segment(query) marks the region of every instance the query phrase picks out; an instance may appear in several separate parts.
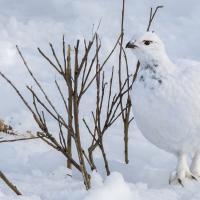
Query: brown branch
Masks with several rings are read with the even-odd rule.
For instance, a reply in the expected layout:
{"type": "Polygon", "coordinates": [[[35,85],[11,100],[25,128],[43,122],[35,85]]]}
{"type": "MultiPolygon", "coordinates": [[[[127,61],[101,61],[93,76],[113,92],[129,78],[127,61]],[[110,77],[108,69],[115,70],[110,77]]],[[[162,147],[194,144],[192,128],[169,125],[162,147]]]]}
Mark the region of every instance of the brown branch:
{"type": "MultiPolygon", "coordinates": [[[[128,64],[126,54],[123,48],[123,38],[122,36],[120,43],[119,62],[119,68],[118,72],[119,86],[120,92],[122,89],[122,80],[121,76],[122,60],[122,53],[123,53],[126,66],[126,74],[128,79],[127,80],[127,86],[128,92],[125,109],[123,107],[123,97],[124,96],[120,95],[120,106],[121,112],[114,120],[114,121],[121,115],[122,117],[123,124],[124,128],[124,145],[125,159],[125,163],[128,164],[128,140],[129,118],[131,109],[131,104],[129,104],[130,95],[129,94],[129,90],[130,84],[129,79],[128,64]]],[[[124,22],[125,4],[125,0],[123,0],[122,2],[122,6],[121,25],[121,34],[124,35],[124,22]]]]}
{"type": "MultiPolygon", "coordinates": [[[[24,64],[30,75],[37,85],[44,96],[48,103],[57,115],[58,115],[58,112],[55,107],[51,101],[48,97],[46,93],[39,82],[38,82],[36,78],[29,67],[21,52],[18,46],[16,46],[18,52],[20,56],[23,61],[24,64]]],[[[51,47],[53,52],[54,56],[57,58],[54,51],[53,46],[50,44],[51,47]]]]}
{"type": "MultiPolygon", "coordinates": [[[[119,90],[121,90],[122,86],[121,74],[122,58],[122,47],[123,43],[124,29],[124,14],[125,4],[125,0],[123,0],[122,3],[122,15],[121,19],[122,17],[121,22],[121,36],[120,43],[119,58],[119,68],[118,72],[119,82],[119,90]]],[[[120,104],[122,110],[123,107],[122,96],[121,98],[120,96],[120,104]]],[[[124,120],[125,118],[124,113],[122,113],[122,119],[124,120]]]]}
{"type": "Polygon", "coordinates": [[[75,61],[74,78],[74,88],[73,101],[73,105],[74,111],[73,109],[74,115],[75,135],[76,137],[75,141],[78,155],[81,168],[82,176],[83,174],[84,183],[86,187],[87,190],[90,189],[91,185],[90,184],[90,178],[87,173],[84,159],[82,149],[81,141],[80,137],[79,120],[79,110],[78,93],[78,85],[79,75],[78,58],[79,41],[78,39],[75,49],[75,61]]]}
{"type": "MultiPolygon", "coordinates": [[[[71,130],[73,130],[73,97],[72,80],[71,63],[71,56],[70,52],[71,50],[70,46],[68,46],[67,53],[67,61],[66,74],[66,78],[69,86],[68,87],[68,125],[69,127],[67,137],[67,142],[68,152],[71,157],[72,155],[72,134],[71,130]]],[[[72,167],[71,162],[68,158],[67,163],[67,167],[71,169],[72,167]]]]}
{"type": "Polygon", "coordinates": [[[97,75],[103,68],[110,58],[114,52],[118,44],[121,37],[121,34],[118,39],[117,40],[117,41],[114,46],[110,53],[109,54],[106,58],[103,63],[99,69],[90,81],[86,87],[83,91],[84,94],[93,82],[95,79],[97,75]]]}
{"type": "Polygon", "coordinates": [[[31,93],[37,101],[50,115],[57,121],[61,123],[62,123],[63,126],[68,129],[69,128],[67,124],[65,122],[62,116],[60,115],[58,114],[60,113],[56,113],[57,115],[54,114],[45,104],[46,103],[43,103],[34,91],[28,86],[27,87],[27,88],[31,93]],[[59,117],[59,118],[57,117],[58,115],[59,117]]]}
{"type": "Polygon", "coordinates": [[[41,137],[32,137],[28,138],[21,138],[17,139],[5,140],[0,140],[0,143],[4,143],[13,142],[19,141],[30,140],[38,139],[41,137]]]}
{"type": "Polygon", "coordinates": [[[67,60],[66,59],[66,52],[65,47],[66,49],[65,44],[65,36],[63,35],[62,45],[63,47],[63,55],[64,65],[64,69],[66,73],[67,60]]]}
{"type": "Polygon", "coordinates": [[[2,171],[0,171],[0,177],[7,185],[10,189],[18,195],[22,195],[22,194],[14,184],[9,180],[8,179],[2,171]]]}
{"type": "Polygon", "coordinates": [[[57,142],[53,136],[47,132],[45,133],[38,132],[37,134],[38,136],[39,137],[46,143],[58,151],[59,151],[68,159],[70,159],[70,161],[76,169],[80,171],[81,173],[81,166],[69,155],[68,151],[65,151],[67,150],[61,148],[61,147],[57,142]],[[49,139],[50,141],[50,142],[48,141],[49,139]]]}
{"type": "Polygon", "coordinates": [[[43,125],[38,118],[36,114],[28,103],[24,98],[22,95],[13,83],[1,72],[0,71],[0,76],[5,80],[7,81],[10,86],[14,89],[17,94],[21,99],[26,106],[33,115],[34,118],[37,123],[38,123],[39,127],[44,128],[43,125]]]}
{"type": "Polygon", "coordinates": [[[150,10],[149,23],[148,21],[147,31],[149,31],[151,26],[156,14],[159,9],[165,7],[161,5],[159,6],[157,6],[154,11],[154,13],[152,7],[150,10]]]}
{"type": "Polygon", "coordinates": [[[63,101],[65,108],[67,112],[68,113],[69,113],[69,109],[66,101],[63,93],[57,81],[55,79],[55,83],[61,97],[63,101]]]}
{"type": "Polygon", "coordinates": [[[61,72],[55,64],[46,56],[40,48],[38,48],[39,53],[43,56],[54,69],[60,74],[61,74],[61,72]]]}
{"type": "Polygon", "coordinates": [[[53,45],[50,43],[49,43],[53,56],[55,59],[57,63],[57,64],[59,67],[61,73],[64,73],[63,69],[59,61],[54,49],[53,45]]]}

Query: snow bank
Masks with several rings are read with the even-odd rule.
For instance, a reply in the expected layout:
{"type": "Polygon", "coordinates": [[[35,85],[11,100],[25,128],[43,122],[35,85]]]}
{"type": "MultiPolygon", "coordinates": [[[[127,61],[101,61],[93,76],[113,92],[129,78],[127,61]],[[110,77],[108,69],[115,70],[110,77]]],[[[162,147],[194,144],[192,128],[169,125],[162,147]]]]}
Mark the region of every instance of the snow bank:
{"type": "Polygon", "coordinates": [[[0,191],[0,200],[41,200],[41,198],[37,196],[33,195],[34,196],[22,196],[10,195],[6,195],[0,191]]]}
{"type": "Polygon", "coordinates": [[[169,189],[149,189],[146,184],[143,183],[133,184],[125,182],[125,181],[122,175],[118,172],[114,172],[108,177],[107,177],[104,183],[102,183],[102,179],[99,175],[99,174],[94,173],[92,177],[93,181],[94,181],[95,178],[95,183],[93,182],[93,186],[89,193],[84,199],[85,200],[138,200],[178,200],[179,198],[177,194],[173,191],[169,189]]]}
{"type": "MultiPolygon", "coordinates": [[[[83,200],[120,200],[122,199],[127,200],[136,199],[136,200],[139,198],[135,198],[131,191],[130,187],[129,186],[124,180],[121,174],[117,172],[113,172],[105,181],[105,182],[102,186],[98,187],[93,187],[86,198],[83,200]]],[[[135,196],[137,196],[136,194],[135,196]]]]}
{"type": "MultiPolygon", "coordinates": [[[[156,148],[145,140],[135,126],[132,123],[130,134],[129,165],[125,165],[123,159],[123,133],[118,129],[121,125],[117,124],[105,137],[105,146],[112,172],[118,170],[105,179],[104,168],[100,157],[96,154],[95,159],[102,175],[92,174],[92,191],[86,192],[80,176],[74,171],[72,179],[66,174],[70,173],[65,169],[66,163],[65,158],[41,142],[35,141],[12,144],[0,144],[0,167],[23,192],[24,197],[16,197],[0,180],[0,200],[117,200],[200,200],[200,184],[196,182],[189,183],[184,188],[168,185],[168,177],[170,172],[176,164],[174,157],[156,148]]],[[[49,40],[55,44],[55,49],[59,50],[61,46],[62,33],[66,38],[66,43],[74,44],[76,39],[90,38],[93,24],[97,25],[101,17],[102,19],[100,33],[105,53],[110,50],[118,35],[120,28],[121,1],[111,0],[42,0],[21,0],[17,1],[9,0],[0,0],[0,70],[5,72],[16,84],[25,95],[25,85],[32,83],[16,52],[15,45],[19,45],[26,59],[34,73],[38,75],[40,80],[52,99],[57,99],[57,94],[52,89],[51,81],[55,79],[55,74],[37,52],[36,47],[39,46],[47,52],[49,40]]],[[[135,32],[145,30],[150,6],[162,4],[166,7],[160,11],[153,28],[161,37],[165,41],[167,50],[171,56],[176,57],[199,59],[200,47],[199,43],[200,39],[199,29],[200,25],[200,5],[199,0],[182,1],[166,0],[134,0],[126,0],[125,30],[125,42],[129,40],[135,32]]],[[[10,121],[12,126],[20,130],[36,129],[32,118],[14,92],[4,81],[0,79],[1,100],[0,105],[0,117],[10,121]]],[[[95,102],[91,92],[84,104],[83,109],[84,113],[91,111],[91,105],[95,102]]],[[[131,72],[135,70],[134,59],[132,54],[127,52],[131,72]]],[[[111,66],[117,62],[117,58],[113,57],[111,66]]],[[[84,143],[88,142],[84,134],[84,143]]],[[[105,70],[110,71],[110,64],[105,70]]],[[[60,103],[56,101],[59,110],[60,103]]]]}

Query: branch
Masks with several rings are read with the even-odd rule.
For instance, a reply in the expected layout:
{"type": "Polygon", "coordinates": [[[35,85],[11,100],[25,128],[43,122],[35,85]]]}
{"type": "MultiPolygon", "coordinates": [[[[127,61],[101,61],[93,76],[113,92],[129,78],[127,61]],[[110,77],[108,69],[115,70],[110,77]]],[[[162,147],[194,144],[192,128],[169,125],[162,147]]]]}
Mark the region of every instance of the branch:
{"type": "Polygon", "coordinates": [[[32,137],[28,138],[21,138],[17,139],[5,140],[0,140],[0,143],[4,143],[13,142],[20,141],[29,140],[38,139],[41,137],[32,137]]]}
{"type": "Polygon", "coordinates": [[[19,191],[15,185],[12,185],[14,184],[10,181],[8,179],[1,170],[0,173],[0,178],[6,183],[8,187],[18,195],[22,195],[23,194],[19,191]]]}
{"type": "Polygon", "coordinates": [[[149,23],[148,21],[147,31],[149,31],[152,23],[154,19],[156,14],[159,9],[165,7],[161,5],[159,6],[157,6],[154,11],[154,13],[152,7],[150,10],[149,23]]]}

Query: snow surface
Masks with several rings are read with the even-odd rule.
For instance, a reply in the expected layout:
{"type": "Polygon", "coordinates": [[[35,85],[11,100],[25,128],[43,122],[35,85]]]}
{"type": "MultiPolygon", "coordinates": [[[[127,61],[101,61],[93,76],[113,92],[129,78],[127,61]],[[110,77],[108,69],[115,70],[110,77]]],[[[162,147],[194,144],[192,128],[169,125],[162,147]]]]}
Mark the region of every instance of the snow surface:
{"type": "MultiPolygon", "coordinates": [[[[0,168],[18,187],[24,195],[17,198],[5,185],[1,180],[0,185],[0,200],[78,200],[82,199],[89,200],[116,200],[120,199],[129,200],[189,200],[200,200],[200,184],[196,182],[188,182],[184,187],[168,185],[168,178],[171,171],[175,168],[176,160],[172,155],[158,149],[143,138],[134,123],[131,127],[130,136],[129,164],[125,165],[123,159],[123,135],[120,124],[116,124],[107,134],[105,140],[109,162],[112,173],[109,177],[105,176],[104,168],[100,154],[96,154],[95,160],[98,166],[100,175],[94,172],[92,176],[92,188],[89,192],[85,191],[79,172],[73,171],[73,178],[67,175],[71,173],[65,168],[66,162],[64,157],[40,141],[20,142],[0,145],[0,168]]],[[[62,34],[65,34],[67,43],[74,44],[77,38],[91,37],[93,24],[97,25],[102,17],[100,33],[105,54],[111,49],[119,33],[120,23],[121,1],[111,0],[45,0],[41,1],[37,0],[0,0],[0,69],[14,81],[25,95],[25,85],[33,84],[21,62],[15,48],[16,43],[20,46],[27,61],[50,95],[53,100],[59,95],[52,90],[51,82],[55,77],[55,72],[49,69],[48,65],[38,54],[36,47],[39,46],[48,52],[48,42],[51,41],[57,49],[61,48],[61,42],[62,34]]],[[[153,1],[143,0],[127,0],[126,5],[125,34],[125,41],[129,41],[136,32],[143,31],[146,27],[150,6],[161,4],[166,7],[159,13],[153,28],[165,42],[168,53],[174,59],[181,57],[185,59],[191,59],[198,60],[200,49],[199,43],[200,39],[199,30],[200,4],[199,0],[182,1],[166,0],[153,1]]],[[[1,78],[0,81],[1,100],[0,107],[0,117],[11,123],[18,130],[36,130],[35,124],[31,116],[14,92],[1,78]]],[[[90,97],[93,91],[85,97],[82,112],[86,115],[94,102],[90,97]]],[[[127,52],[131,72],[135,69],[135,59],[131,53],[127,52]]],[[[113,56],[111,64],[106,66],[106,70],[110,73],[110,66],[117,62],[117,57],[113,56]]],[[[84,146],[88,143],[89,136],[85,130],[84,135],[84,146]]],[[[54,127],[53,121],[49,121],[53,131],[54,127]]],[[[61,109],[59,102],[57,106],[61,109]]]]}

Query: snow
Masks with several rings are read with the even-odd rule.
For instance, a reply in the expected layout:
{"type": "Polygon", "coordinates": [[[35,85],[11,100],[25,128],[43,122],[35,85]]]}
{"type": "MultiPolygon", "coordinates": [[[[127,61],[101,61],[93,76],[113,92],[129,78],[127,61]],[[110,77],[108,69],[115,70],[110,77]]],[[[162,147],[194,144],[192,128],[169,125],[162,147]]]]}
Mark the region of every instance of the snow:
{"type": "MultiPolygon", "coordinates": [[[[184,189],[180,186],[168,184],[169,175],[176,165],[175,157],[157,148],[144,139],[134,123],[132,123],[130,131],[129,165],[125,165],[123,159],[123,135],[120,124],[116,124],[107,134],[105,138],[105,145],[112,174],[106,178],[101,156],[97,151],[95,158],[99,171],[92,174],[92,187],[91,191],[85,191],[80,174],[76,171],[72,171],[73,178],[69,177],[70,173],[66,168],[66,161],[64,157],[41,141],[33,141],[5,144],[0,144],[0,169],[8,176],[24,195],[18,197],[0,181],[0,200],[78,200],[82,199],[91,200],[107,199],[112,200],[122,199],[127,200],[189,200],[196,200],[200,199],[199,182],[193,181],[186,183],[184,189]]],[[[38,54],[36,47],[40,46],[44,51],[48,53],[48,42],[52,42],[58,51],[61,47],[62,33],[66,38],[66,43],[74,44],[77,38],[91,37],[93,24],[96,26],[102,17],[101,26],[99,30],[105,52],[111,49],[118,36],[120,24],[121,1],[111,0],[75,0],[28,0],[13,1],[9,0],[0,0],[0,69],[13,80],[23,93],[26,94],[25,86],[33,83],[23,65],[14,46],[18,44],[31,68],[42,83],[52,99],[57,99],[58,94],[53,92],[51,82],[55,77],[55,72],[50,69],[48,65],[38,54]]],[[[174,59],[180,57],[187,60],[191,59],[198,60],[200,49],[199,42],[200,38],[199,31],[200,4],[198,0],[183,1],[165,0],[154,1],[142,0],[127,0],[126,5],[125,34],[125,43],[138,31],[143,31],[146,27],[150,6],[161,4],[166,7],[159,12],[155,22],[153,28],[165,42],[168,54],[174,59]]],[[[0,117],[9,122],[18,131],[36,130],[35,124],[31,116],[15,93],[4,80],[0,79],[1,102],[0,107],[0,117]]],[[[90,97],[93,92],[85,97],[82,108],[84,114],[90,110],[94,101],[90,97]]],[[[135,64],[135,59],[131,53],[127,52],[130,68],[133,72],[135,64]]],[[[86,145],[89,137],[85,130],[84,135],[84,145],[86,145]]],[[[117,57],[113,56],[112,64],[117,62],[117,57]]],[[[53,121],[49,121],[51,128],[55,129],[53,121]]],[[[108,64],[105,69],[110,73],[111,68],[108,64]]],[[[57,102],[58,109],[62,109],[59,102],[57,102]]]]}
{"type": "Polygon", "coordinates": [[[108,199],[119,200],[123,198],[129,200],[133,198],[130,187],[128,185],[124,180],[121,174],[114,172],[107,178],[103,185],[95,189],[92,189],[89,193],[85,200],[90,200],[97,199],[95,200],[108,199]]]}

